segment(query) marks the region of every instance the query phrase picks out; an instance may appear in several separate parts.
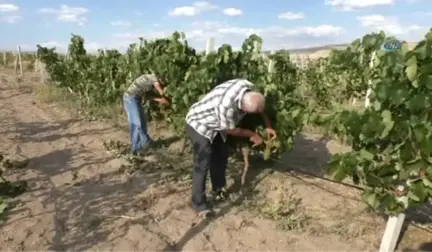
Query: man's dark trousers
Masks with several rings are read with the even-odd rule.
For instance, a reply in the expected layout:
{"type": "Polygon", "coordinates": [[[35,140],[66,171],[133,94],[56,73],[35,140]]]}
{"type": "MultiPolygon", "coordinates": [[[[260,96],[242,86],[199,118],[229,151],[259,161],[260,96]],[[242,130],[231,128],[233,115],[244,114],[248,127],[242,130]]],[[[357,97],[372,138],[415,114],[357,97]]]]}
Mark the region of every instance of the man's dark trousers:
{"type": "Polygon", "coordinates": [[[210,209],[210,208],[207,202],[205,190],[207,172],[210,171],[210,175],[213,192],[222,189],[226,184],[226,169],[228,161],[228,147],[227,143],[223,141],[221,135],[217,134],[212,143],[205,137],[196,132],[192,127],[186,124],[186,133],[191,140],[193,145],[194,157],[194,166],[192,186],[192,207],[198,212],[210,209]]]}

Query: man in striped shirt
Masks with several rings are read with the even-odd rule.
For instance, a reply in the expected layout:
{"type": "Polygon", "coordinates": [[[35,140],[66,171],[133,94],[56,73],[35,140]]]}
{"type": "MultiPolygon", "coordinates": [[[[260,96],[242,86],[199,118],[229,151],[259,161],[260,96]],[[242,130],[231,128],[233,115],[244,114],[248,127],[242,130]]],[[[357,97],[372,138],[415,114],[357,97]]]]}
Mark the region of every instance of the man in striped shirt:
{"type": "Polygon", "coordinates": [[[128,88],[125,92],[123,98],[125,111],[126,111],[129,124],[130,133],[132,150],[132,154],[137,154],[145,148],[149,147],[152,142],[152,140],[147,132],[147,124],[142,105],[149,99],[149,94],[154,87],[161,97],[157,98],[152,98],[152,100],[162,104],[169,105],[168,101],[164,97],[164,93],[162,87],[162,81],[153,74],[146,74],[137,78],[128,88]]]}
{"type": "Polygon", "coordinates": [[[267,132],[273,139],[276,135],[267,117],[264,113],[265,103],[265,97],[260,93],[252,91],[253,84],[247,80],[243,79],[234,79],[223,83],[217,86],[207,94],[204,98],[192,105],[186,117],[186,130],[187,134],[193,143],[194,155],[194,166],[192,192],[192,207],[201,215],[207,217],[214,215],[213,211],[208,205],[205,192],[205,183],[208,169],[210,171],[210,175],[212,186],[214,196],[225,198],[227,193],[224,188],[226,184],[225,172],[227,167],[228,155],[227,135],[242,137],[247,137],[257,146],[263,143],[261,136],[255,132],[246,129],[236,128],[237,123],[241,120],[246,113],[260,113],[266,125],[267,132]]]}

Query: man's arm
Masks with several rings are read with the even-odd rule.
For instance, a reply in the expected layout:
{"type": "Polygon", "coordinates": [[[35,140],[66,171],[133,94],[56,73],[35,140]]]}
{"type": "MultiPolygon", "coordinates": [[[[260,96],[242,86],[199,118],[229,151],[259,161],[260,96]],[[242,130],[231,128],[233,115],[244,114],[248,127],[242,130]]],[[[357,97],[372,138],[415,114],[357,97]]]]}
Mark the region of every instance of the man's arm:
{"type": "Polygon", "coordinates": [[[154,84],[154,88],[155,87],[157,91],[160,95],[162,97],[164,96],[164,92],[162,88],[162,86],[159,82],[155,82],[154,84]]]}
{"type": "Polygon", "coordinates": [[[164,92],[162,86],[160,82],[156,81],[154,84],[154,86],[157,91],[160,95],[162,97],[157,98],[153,98],[153,102],[154,101],[161,104],[168,104],[168,102],[166,98],[165,97],[164,92]]]}
{"type": "Polygon", "coordinates": [[[255,135],[256,133],[250,130],[239,128],[236,128],[232,129],[226,130],[226,133],[229,135],[240,137],[247,137],[249,138],[255,135]]]}
{"type": "Polygon", "coordinates": [[[264,121],[266,128],[272,128],[271,122],[270,121],[267,115],[263,112],[263,113],[260,114],[262,118],[264,121]]]}
{"type": "Polygon", "coordinates": [[[225,130],[228,135],[236,136],[241,137],[249,137],[249,138],[255,135],[256,133],[250,130],[240,128],[236,128],[236,124],[234,120],[233,119],[234,109],[225,107],[221,104],[219,108],[219,118],[222,130],[225,130]]]}
{"type": "MultiPolygon", "coordinates": [[[[239,128],[235,128],[233,129],[225,131],[227,132],[227,134],[240,137],[251,137],[255,135],[256,133],[250,130],[239,128]]],[[[270,120],[269,120],[267,115],[265,113],[261,113],[261,117],[263,118],[266,128],[272,128],[270,120]]]]}

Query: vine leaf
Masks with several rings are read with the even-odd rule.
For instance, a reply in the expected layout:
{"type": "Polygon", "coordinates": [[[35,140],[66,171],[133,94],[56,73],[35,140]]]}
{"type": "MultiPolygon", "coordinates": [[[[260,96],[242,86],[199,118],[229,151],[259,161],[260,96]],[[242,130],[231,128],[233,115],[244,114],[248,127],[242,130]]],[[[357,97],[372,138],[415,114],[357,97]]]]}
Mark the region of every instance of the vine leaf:
{"type": "Polygon", "coordinates": [[[375,209],[379,207],[380,203],[376,194],[372,192],[368,191],[365,191],[362,197],[364,202],[365,202],[373,208],[375,209]]]}
{"type": "MultiPolygon", "coordinates": [[[[405,71],[406,73],[407,78],[412,82],[414,82],[416,80],[417,74],[417,59],[415,55],[414,55],[410,57],[410,58],[407,62],[407,67],[405,71]]],[[[417,87],[415,82],[415,84],[413,83],[413,86],[416,87],[417,87]]]]}

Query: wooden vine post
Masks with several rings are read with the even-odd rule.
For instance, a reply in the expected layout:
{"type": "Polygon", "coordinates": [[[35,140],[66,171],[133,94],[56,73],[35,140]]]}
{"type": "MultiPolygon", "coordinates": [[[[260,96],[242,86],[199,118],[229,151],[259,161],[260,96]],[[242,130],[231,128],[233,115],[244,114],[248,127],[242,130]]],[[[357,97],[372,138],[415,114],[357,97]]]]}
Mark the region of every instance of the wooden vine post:
{"type": "Polygon", "coordinates": [[[40,71],[40,64],[38,54],[36,51],[34,54],[35,59],[34,68],[34,72],[36,73],[40,71]]]}
{"type": "Polygon", "coordinates": [[[18,66],[19,64],[20,75],[22,78],[23,72],[22,62],[21,55],[21,48],[18,44],[17,49],[17,55],[15,55],[15,59],[14,70],[15,75],[17,74],[18,66]]]}
{"type": "Polygon", "coordinates": [[[212,37],[208,39],[206,45],[206,55],[207,55],[212,52],[214,51],[215,43],[215,39],[212,37]]]}
{"type": "Polygon", "coordinates": [[[382,239],[379,252],[391,252],[395,251],[396,245],[400,235],[405,218],[405,215],[406,214],[402,213],[396,216],[389,216],[384,234],[382,238],[382,239]]]}
{"type": "MultiPolygon", "coordinates": [[[[368,80],[368,87],[365,99],[365,107],[369,107],[370,105],[370,99],[369,97],[372,90],[372,80],[368,80]]],[[[373,68],[374,64],[374,60],[376,55],[376,51],[374,51],[371,56],[370,63],[369,65],[371,69],[373,68]]]]}
{"type": "MultiPolygon", "coordinates": [[[[274,67],[275,63],[274,60],[270,60],[268,66],[268,72],[271,73],[274,71],[274,67]]],[[[276,52],[273,50],[270,52],[270,56],[274,54],[276,52]]]]}
{"type": "Polygon", "coordinates": [[[6,68],[7,64],[7,52],[5,51],[3,51],[3,64],[6,68]]]}

